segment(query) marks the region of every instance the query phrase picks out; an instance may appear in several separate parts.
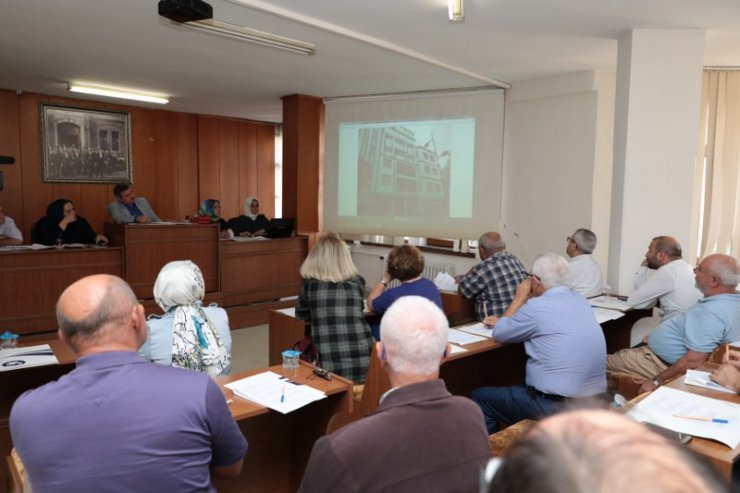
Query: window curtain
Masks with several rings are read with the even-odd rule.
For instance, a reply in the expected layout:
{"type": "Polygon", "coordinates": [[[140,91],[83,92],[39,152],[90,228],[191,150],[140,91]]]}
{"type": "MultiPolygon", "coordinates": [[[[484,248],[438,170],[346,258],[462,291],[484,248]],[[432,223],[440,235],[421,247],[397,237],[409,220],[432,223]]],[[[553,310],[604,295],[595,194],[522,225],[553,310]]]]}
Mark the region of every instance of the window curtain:
{"type": "Polygon", "coordinates": [[[701,110],[700,141],[697,158],[697,198],[700,204],[698,218],[698,256],[702,257],[713,253],[726,253],[737,258],[740,251],[740,71],[712,71],[704,71],[701,110]]]}

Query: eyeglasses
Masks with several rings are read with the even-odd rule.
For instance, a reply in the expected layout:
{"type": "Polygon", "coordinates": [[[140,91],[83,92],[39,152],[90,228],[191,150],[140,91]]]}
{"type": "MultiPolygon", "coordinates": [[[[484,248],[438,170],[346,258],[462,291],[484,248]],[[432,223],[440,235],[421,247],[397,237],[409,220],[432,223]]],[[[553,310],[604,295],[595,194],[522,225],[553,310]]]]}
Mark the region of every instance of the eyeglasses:
{"type": "Polygon", "coordinates": [[[541,282],[541,279],[536,275],[530,272],[525,272],[525,275],[526,273],[528,277],[532,277],[536,279],[536,280],[541,282]]]}
{"type": "Polygon", "coordinates": [[[572,237],[569,236],[566,238],[567,242],[571,242],[575,243],[575,242],[572,237]]]}

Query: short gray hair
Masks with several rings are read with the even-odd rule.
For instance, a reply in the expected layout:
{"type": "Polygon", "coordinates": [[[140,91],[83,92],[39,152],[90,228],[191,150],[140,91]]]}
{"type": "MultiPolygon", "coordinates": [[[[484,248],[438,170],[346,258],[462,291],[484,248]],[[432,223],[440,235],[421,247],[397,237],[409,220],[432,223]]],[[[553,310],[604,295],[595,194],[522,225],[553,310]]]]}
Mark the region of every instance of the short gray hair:
{"type": "Polygon", "coordinates": [[[740,265],[736,259],[728,255],[720,254],[713,255],[709,267],[710,272],[718,277],[722,286],[730,288],[735,288],[740,282],[740,265]]]}
{"type": "Polygon", "coordinates": [[[101,297],[101,301],[95,309],[84,318],[74,318],[74,314],[64,313],[58,301],[56,307],[56,315],[59,328],[71,345],[78,346],[80,341],[93,339],[98,337],[98,332],[112,323],[122,321],[130,314],[132,309],[138,302],[137,298],[130,287],[123,279],[113,276],[109,276],[104,287],[106,293],[101,297]]]}
{"type": "Polygon", "coordinates": [[[479,247],[483,248],[486,252],[490,255],[494,253],[499,250],[506,248],[506,244],[498,233],[494,232],[489,232],[482,234],[478,241],[479,247]]]}
{"type": "Polygon", "coordinates": [[[580,251],[586,254],[591,254],[594,250],[596,246],[597,242],[597,238],[595,234],[591,231],[587,229],[583,228],[579,228],[572,234],[571,238],[575,243],[580,251]]]}
{"type": "Polygon", "coordinates": [[[540,279],[545,289],[549,289],[555,287],[560,286],[565,284],[569,274],[569,264],[563,257],[554,253],[545,253],[538,256],[535,260],[532,269],[532,273],[540,279]]]}
{"type": "Polygon", "coordinates": [[[441,309],[428,299],[418,296],[404,296],[393,303],[383,316],[380,328],[386,362],[394,372],[407,375],[428,375],[438,371],[441,359],[447,345],[449,324],[441,309]]]}

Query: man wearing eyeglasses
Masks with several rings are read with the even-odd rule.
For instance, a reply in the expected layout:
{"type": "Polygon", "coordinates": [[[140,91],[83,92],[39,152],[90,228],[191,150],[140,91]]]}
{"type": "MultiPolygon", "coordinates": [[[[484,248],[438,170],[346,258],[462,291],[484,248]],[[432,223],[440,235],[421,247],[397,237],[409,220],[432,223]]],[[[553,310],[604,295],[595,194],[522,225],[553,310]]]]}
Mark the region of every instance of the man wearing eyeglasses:
{"type": "Polygon", "coordinates": [[[599,295],[603,292],[603,277],[601,269],[598,263],[592,258],[592,253],[596,246],[597,238],[593,232],[587,229],[580,228],[567,238],[566,252],[571,258],[569,263],[570,271],[568,285],[574,290],[587,298],[599,295]]]}
{"type": "Polygon", "coordinates": [[[506,387],[482,387],[474,390],[470,397],[482,408],[489,434],[497,432],[503,424],[513,424],[524,419],[537,419],[559,412],[569,399],[595,396],[606,391],[605,371],[606,347],[603,333],[587,300],[566,285],[568,277],[568,262],[559,255],[548,253],[537,257],[533,265],[531,276],[520,284],[514,300],[502,317],[487,317],[483,323],[493,327],[492,338],[501,343],[523,343],[527,357],[525,385],[506,387]]]}
{"type": "Polygon", "coordinates": [[[607,371],[627,373],[644,380],[640,392],[647,392],[689,369],[699,368],[719,345],[740,340],[740,294],[735,288],[740,282],[740,265],[731,255],[715,254],[707,257],[694,269],[695,285],[705,295],[697,304],[687,311],[662,322],[648,337],[646,346],[621,350],[607,358],[607,371]]]}

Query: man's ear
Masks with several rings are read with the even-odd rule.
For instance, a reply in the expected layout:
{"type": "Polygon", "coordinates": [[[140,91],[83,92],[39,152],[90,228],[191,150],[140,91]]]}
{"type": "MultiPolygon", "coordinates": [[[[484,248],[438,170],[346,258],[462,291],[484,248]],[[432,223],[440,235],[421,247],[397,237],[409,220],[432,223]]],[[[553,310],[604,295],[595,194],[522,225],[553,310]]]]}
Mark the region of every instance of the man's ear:
{"type": "Polygon", "coordinates": [[[444,362],[448,357],[451,352],[452,348],[450,343],[447,343],[443,352],[443,354],[440,360],[440,364],[444,362]]]}
{"type": "Polygon", "coordinates": [[[68,346],[70,346],[69,342],[66,336],[60,327],[57,331],[57,335],[60,341],[67,345],[68,346]]]}
{"type": "Polygon", "coordinates": [[[385,350],[384,346],[381,341],[379,341],[375,343],[376,349],[376,351],[379,357],[382,362],[385,362],[385,350]]]}
{"type": "Polygon", "coordinates": [[[144,308],[142,305],[137,303],[132,309],[131,314],[131,319],[133,328],[137,335],[137,340],[140,340],[139,346],[141,346],[146,340],[148,333],[148,326],[147,326],[144,308]]]}

